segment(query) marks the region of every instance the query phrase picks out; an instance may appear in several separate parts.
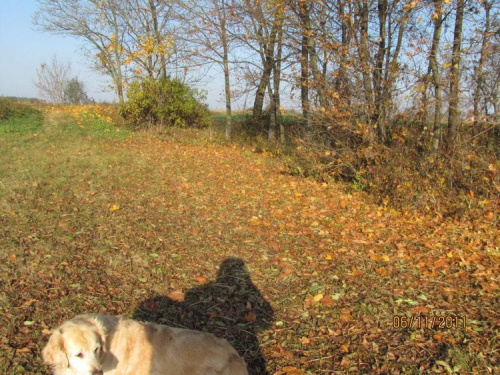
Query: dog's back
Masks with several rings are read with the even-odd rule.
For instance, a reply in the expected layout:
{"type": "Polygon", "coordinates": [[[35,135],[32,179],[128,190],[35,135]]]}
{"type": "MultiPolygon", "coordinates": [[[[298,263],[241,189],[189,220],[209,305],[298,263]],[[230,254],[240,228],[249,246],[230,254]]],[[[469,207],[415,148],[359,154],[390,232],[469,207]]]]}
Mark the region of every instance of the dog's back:
{"type": "Polygon", "coordinates": [[[103,322],[105,326],[111,326],[115,328],[108,333],[107,345],[110,355],[103,364],[104,373],[109,375],[144,374],[153,375],[248,375],[245,363],[232,346],[225,340],[208,333],[176,328],[150,323],[141,323],[133,320],[106,316],[98,316],[97,319],[103,322]]]}

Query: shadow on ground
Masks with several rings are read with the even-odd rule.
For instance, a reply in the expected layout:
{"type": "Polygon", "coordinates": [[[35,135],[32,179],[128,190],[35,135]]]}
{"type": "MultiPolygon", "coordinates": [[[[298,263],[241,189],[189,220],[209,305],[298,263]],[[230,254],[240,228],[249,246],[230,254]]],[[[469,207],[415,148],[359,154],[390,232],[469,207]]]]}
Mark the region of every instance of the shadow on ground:
{"type": "Polygon", "coordinates": [[[135,312],[133,318],[172,326],[210,332],[229,341],[245,360],[248,366],[249,374],[254,375],[269,374],[257,337],[257,333],[266,330],[272,324],[274,313],[272,308],[252,282],[244,261],[238,258],[229,258],[221,263],[216,280],[191,289],[186,292],[183,301],[176,301],[165,296],[156,296],[141,303],[139,307],[135,312]]]}

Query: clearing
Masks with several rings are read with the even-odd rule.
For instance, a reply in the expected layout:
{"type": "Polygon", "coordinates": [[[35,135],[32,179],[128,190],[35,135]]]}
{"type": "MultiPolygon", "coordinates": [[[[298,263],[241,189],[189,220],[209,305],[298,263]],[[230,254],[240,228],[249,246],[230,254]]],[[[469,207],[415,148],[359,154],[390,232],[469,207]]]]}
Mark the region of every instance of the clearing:
{"type": "Polygon", "coordinates": [[[93,117],[61,110],[46,113],[43,127],[27,127],[18,132],[0,132],[0,373],[49,374],[39,357],[51,328],[73,315],[100,311],[154,320],[172,325],[208,330],[228,338],[247,360],[251,374],[396,373],[494,373],[499,371],[499,232],[490,216],[471,221],[400,212],[374,204],[362,193],[349,194],[340,186],[323,184],[285,174],[277,161],[247,149],[195,140],[190,142],[118,130],[93,117]]]}

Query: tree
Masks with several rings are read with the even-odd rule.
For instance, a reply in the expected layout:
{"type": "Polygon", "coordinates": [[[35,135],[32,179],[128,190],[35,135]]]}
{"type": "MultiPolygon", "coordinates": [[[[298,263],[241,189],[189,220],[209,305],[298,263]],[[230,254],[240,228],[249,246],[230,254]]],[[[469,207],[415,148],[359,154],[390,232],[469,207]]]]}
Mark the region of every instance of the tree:
{"type": "Polygon", "coordinates": [[[115,0],[38,0],[39,8],[34,17],[34,22],[41,30],[58,34],[74,36],[84,41],[86,47],[95,59],[96,67],[112,78],[120,103],[124,103],[124,79],[122,70],[125,51],[123,47],[125,31],[119,15],[119,1],[115,0]]]}
{"type": "Polygon", "coordinates": [[[181,2],[182,13],[180,13],[182,20],[190,26],[190,31],[187,37],[191,43],[195,46],[195,58],[204,60],[204,63],[219,65],[223,69],[226,115],[225,139],[230,140],[232,135],[232,116],[231,93],[230,54],[231,44],[234,38],[230,30],[234,24],[234,19],[230,5],[227,0],[212,0],[203,2],[190,0],[181,2]]]}
{"type": "Polygon", "coordinates": [[[36,72],[37,76],[37,81],[35,84],[40,91],[41,95],[54,103],[60,103],[64,102],[65,94],[65,90],[68,83],[70,72],[71,74],[71,63],[60,63],[54,54],[50,63],[42,63],[36,72]]]}
{"type": "Polygon", "coordinates": [[[84,85],[76,76],[67,82],[64,92],[64,102],[68,104],[74,104],[76,105],[85,104],[91,101],[90,100],[84,89],[84,85]]]}
{"type": "Polygon", "coordinates": [[[441,37],[441,33],[443,22],[442,0],[433,0],[434,8],[434,13],[432,13],[433,25],[433,29],[432,44],[429,56],[429,69],[432,73],[432,83],[434,87],[434,95],[435,99],[433,127],[433,148],[435,151],[439,148],[441,140],[441,127],[442,105],[442,101],[441,97],[442,93],[442,88],[439,65],[438,64],[438,53],[441,37]]]}
{"type": "Polygon", "coordinates": [[[450,89],[449,104],[448,127],[447,140],[448,146],[451,146],[455,141],[457,134],[457,130],[459,119],[459,96],[460,74],[461,45],[462,41],[462,33],[464,13],[465,4],[465,0],[457,0],[455,23],[452,54],[450,72],[450,89]]]}

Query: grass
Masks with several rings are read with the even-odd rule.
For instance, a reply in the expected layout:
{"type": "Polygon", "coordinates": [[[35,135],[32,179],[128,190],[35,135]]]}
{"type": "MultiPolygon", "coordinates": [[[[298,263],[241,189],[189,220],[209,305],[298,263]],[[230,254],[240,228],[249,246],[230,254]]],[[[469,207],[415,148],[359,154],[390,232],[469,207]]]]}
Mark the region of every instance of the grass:
{"type": "Polygon", "coordinates": [[[0,98],[0,134],[15,133],[20,133],[33,131],[41,127],[43,122],[43,116],[41,111],[26,103],[6,98],[0,98]]]}
{"type": "Polygon", "coordinates": [[[39,356],[51,328],[76,314],[100,311],[152,320],[176,326],[207,330],[228,338],[244,356],[253,374],[388,373],[430,373],[459,368],[462,373],[485,373],[498,371],[498,230],[485,221],[470,222],[399,212],[371,204],[362,193],[347,194],[336,185],[329,186],[283,173],[282,167],[261,155],[235,146],[183,140],[191,133],[184,131],[180,141],[172,134],[160,140],[158,134],[132,133],[114,127],[94,112],[83,108],[46,109],[43,126],[13,134],[0,133],[0,374],[50,374],[39,356]],[[391,327],[394,315],[455,315],[467,317],[467,329],[399,329],[391,327]],[[230,256],[244,260],[245,265],[229,262],[230,256]]]}

